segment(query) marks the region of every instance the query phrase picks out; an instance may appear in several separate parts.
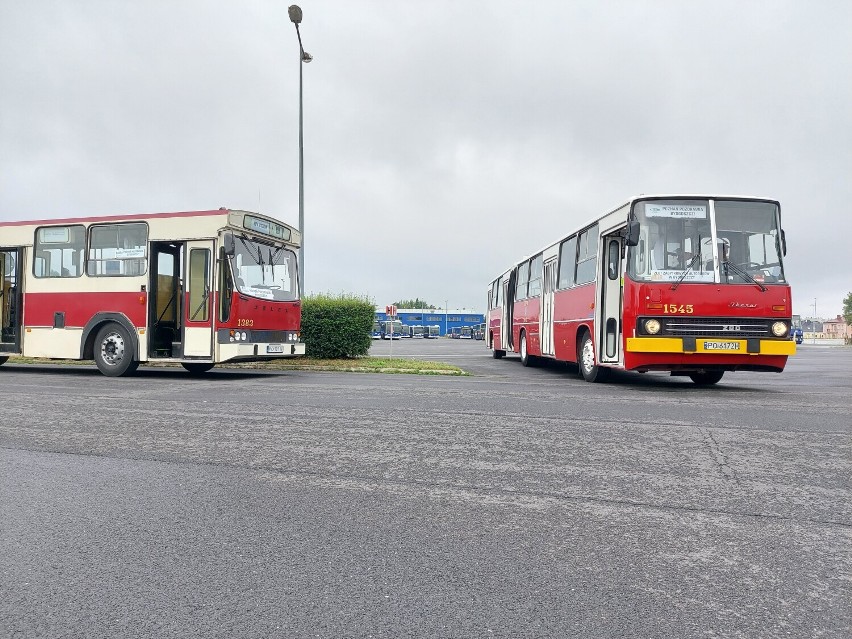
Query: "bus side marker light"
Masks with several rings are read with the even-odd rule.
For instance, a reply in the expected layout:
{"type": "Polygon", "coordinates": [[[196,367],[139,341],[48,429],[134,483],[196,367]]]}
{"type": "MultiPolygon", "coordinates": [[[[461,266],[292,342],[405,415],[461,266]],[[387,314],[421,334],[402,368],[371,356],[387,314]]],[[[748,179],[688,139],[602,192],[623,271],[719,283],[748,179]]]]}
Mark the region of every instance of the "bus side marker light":
{"type": "Polygon", "coordinates": [[[662,304],[660,303],[648,303],[647,305],[647,309],[652,310],[662,310],[662,304]]]}
{"type": "Polygon", "coordinates": [[[776,312],[785,312],[786,310],[786,305],[772,305],[772,310],[776,312]]]}

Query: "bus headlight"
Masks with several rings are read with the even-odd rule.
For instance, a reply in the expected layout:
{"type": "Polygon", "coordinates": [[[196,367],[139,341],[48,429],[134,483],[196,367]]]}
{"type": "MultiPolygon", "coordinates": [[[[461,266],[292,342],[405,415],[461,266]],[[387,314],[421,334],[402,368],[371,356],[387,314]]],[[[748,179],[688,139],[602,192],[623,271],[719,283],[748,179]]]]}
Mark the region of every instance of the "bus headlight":
{"type": "Polygon", "coordinates": [[[788,330],[786,323],[778,321],[773,323],[771,327],[772,334],[778,337],[782,337],[787,334],[788,330]]]}
{"type": "Polygon", "coordinates": [[[661,325],[659,321],[655,319],[649,319],[644,322],[644,326],[645,330],[648,334],[653,335],[658,334],[661,328],[661,325]]]}

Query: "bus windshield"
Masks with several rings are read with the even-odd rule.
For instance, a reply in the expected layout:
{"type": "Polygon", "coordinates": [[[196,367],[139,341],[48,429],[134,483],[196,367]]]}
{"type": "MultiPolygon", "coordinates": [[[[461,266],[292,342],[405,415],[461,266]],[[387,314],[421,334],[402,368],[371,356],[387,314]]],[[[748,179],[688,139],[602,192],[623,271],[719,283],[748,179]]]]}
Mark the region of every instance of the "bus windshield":
{"type": "Polygon", "coordinates": [[[275,246],[242,236],[235,236],[235,254],[230,260],[237,289],[244,295],[274,301],[290,301],[299,299],[297,277],[296,256],[292,251],[282,246],[275,246]]]}
{"type": "Polygon", "coordinates": [[[636,201],[633,212],[640,225],[639,244],[629,249],[628,274],[634,281],[648,281],[744,283],[784,283],[778,209],[774,202],[723,200],[709,200],[673,200],[636,201]]]}

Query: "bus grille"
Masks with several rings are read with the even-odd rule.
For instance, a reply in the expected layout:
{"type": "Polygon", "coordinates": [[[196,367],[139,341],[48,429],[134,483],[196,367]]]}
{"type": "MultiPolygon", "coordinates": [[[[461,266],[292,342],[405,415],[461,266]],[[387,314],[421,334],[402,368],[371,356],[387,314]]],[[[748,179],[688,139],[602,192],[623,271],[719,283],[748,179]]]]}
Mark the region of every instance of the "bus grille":
{"type": "Polygon", "coordinates": [[[753,338],[772,337],[770,329],[772,322],[777,320],[758,318],[717,318],[669,317],[660,318],[662,325],[661,334],[673,336],[704,336],[742,338],[753,338]]]}

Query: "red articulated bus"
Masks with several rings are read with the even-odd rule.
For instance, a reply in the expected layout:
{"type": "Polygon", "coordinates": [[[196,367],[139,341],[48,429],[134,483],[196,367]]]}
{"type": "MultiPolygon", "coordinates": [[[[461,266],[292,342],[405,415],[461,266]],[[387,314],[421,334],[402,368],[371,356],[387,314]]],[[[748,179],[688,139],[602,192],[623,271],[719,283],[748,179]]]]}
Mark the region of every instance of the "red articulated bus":
{"type": "Polygon", "coordinates": [[[612,369],[643,372],[664,371],[688,376],[698,385],[715,385],[727,371],[782,371],[796,348],[790,337],[792,309],[790,288],[782,268],[786,248],[778,201],[757,197],[687,196],[640,196],[587,224],[513,266],[491,282],[488,291],[488,322],[486,343],[497,359],[509,352],[518,353],[525,367],[539,357],[577,363],[582,377],[589,382],[604,381],[612,369]]]}
{"type": "Polygon", "coordinates": [[[13,355],[41,358],[94,360],[101,372],[112,377],[132,373],[141,362],[176,362],[192,373],[204,373],[218,363],[258,361],[303,355],[306,347],[300,340],[301,309],[296,251],[302,239],[298,230],[269,217],[243,211],[221,209],[208,211],[11,222],[0,222],[0,365],[13,355]]]}

